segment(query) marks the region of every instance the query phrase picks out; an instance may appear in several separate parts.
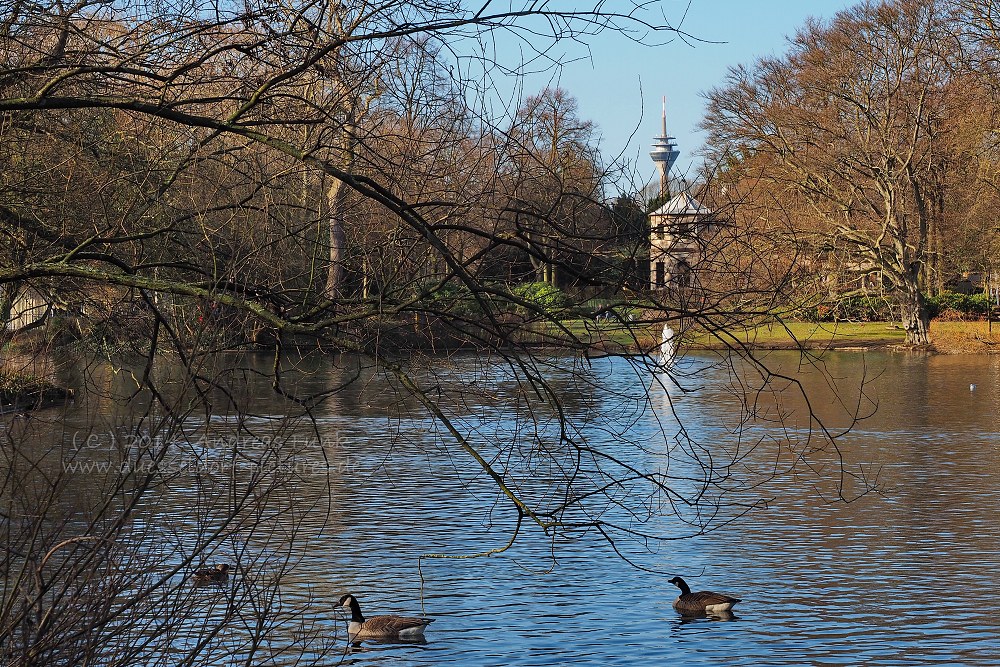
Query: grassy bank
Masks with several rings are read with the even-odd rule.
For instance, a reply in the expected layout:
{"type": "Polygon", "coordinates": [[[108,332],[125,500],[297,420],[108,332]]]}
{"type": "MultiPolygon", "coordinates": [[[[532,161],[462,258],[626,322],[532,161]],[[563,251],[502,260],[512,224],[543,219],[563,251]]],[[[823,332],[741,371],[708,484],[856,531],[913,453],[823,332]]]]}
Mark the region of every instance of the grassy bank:
{"type": "Polygon", "coordinates": [[[986,321],[964,322],[943,322],[933,321],[931,328],[932,343],[937,352],[955,354],[985,354],[1000,353],[1000,323],[994,322],[991,328],[986,321]]]}
{"type": "MultiPolygon", "coordinates": [[[[898,323],[886,322],[857,323],[853,322],[827,323],[794,322],[784,326],[770,325],[730,333],[737,339],[753,347],[768,349],[794,349],[800,347],[811,349],[898,349],[905,345],[905,334],[898,323]]],[[[970,322],[934,321],[931,326],[931,351],[946,354],[988,354],[1000,351],[1000,323],[993,323],[992,330],[987,322],[974,321],[970,322]]],[[[694,346],[701,344],[711,347],[721,345],[716,337],[695,334],[690,342],[694,346]]]]}
{"type": "MultiPolygon", "coordinates": [[[[897,322],[855,322],[821,323],[793,322],[783,325],[766,325],[754,328],[726,331],[725,336],[754,348],[765,349],[836,349],[841,350],[902,349],[905,344],[905,334],[897,322]]],[[[994,323],[991,329],[987,322],[933,321],[931,327],[932,345],[930,351],[946,354],[981,354],[1000,353],[1000,323],[994,323]]],[[[598,325],[581,321],[566,321],[563,326],[580,340],[589,340],[595,348],[611,351],[633,351],[654,349],[659,344],[660,334],[659,328],[649,327],[645,329],[632,330],[618,323],[609,322],[598,325]]],[[[720,336],[690,330],[683,343],[692,349],[724,347],[720,336]]]]}
{"type": "MultiPolygon", "coordinates": [[[[800,347],[815,349],[829,348],[838,349],[885,347],[904,344],[905,338],[903,330],[896,325],[884,322],[866,323],[843,322],[837,323],[817,323],[793,322],[782,325],[774,324],[743,330],[727,331],[733,338],[752,347],[768,349],[792,349],[800,347]]],[[[703,334],[693,336],[692,345],[702,344],[712,347],[722,345],[717,337],[703,334]]]]}

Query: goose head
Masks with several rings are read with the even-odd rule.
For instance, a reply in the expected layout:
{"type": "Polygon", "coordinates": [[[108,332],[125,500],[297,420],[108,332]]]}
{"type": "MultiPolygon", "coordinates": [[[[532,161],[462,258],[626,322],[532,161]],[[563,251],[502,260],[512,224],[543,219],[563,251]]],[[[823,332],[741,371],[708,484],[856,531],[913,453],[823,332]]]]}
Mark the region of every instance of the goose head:
{"type": "Polygon", "coordinates": [[[690,593],[690,588],[682,578],[678,576],[675,576],[667,582],[678,587],[682,595],[690,593]]]}
{"type": "Polygon", "coordinates": [[[360,606],[356,598],[351,594],[343,594],[339,600],[338,605],[343,608],[351,614],[351,620],[357,622],[364,622],[365,619],[361,611],[360,606]]]}

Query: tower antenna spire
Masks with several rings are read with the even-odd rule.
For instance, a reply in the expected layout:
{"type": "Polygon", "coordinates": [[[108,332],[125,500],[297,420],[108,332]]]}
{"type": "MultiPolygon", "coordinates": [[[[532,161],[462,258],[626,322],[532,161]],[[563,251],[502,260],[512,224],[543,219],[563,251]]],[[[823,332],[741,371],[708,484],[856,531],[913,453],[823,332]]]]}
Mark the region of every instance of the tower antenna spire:
{"type": "Polygon", "coordinates": [[[667,136],[666,121],[666,99],[665,94],[662,98],[662,136],[667,136]]]}

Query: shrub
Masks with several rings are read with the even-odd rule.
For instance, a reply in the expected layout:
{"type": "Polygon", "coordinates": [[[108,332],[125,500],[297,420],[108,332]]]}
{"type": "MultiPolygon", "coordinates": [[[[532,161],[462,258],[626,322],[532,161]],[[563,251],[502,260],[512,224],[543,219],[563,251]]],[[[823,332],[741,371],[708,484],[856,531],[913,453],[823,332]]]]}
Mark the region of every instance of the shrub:
{"type": "Polygon", "coordinates": [[[880,296],[857,295],[846,298],[837,303],[834,309],[834,319],[839,320],[864,321],[886,321],[893,320],[896,316],[891,302],[884,297],[880,296]]]}
{"type": "Polygon", "coordinates": [[[483,313],[480,305],[469,288],[463,282],[451,281],[442,284],[435,281],[422,284],[421,288],[428,293],[426,300],[428,307],[441,312],[447,312],[459,317],[471,317],[483,313]]]}
{"type": "Polygon", "coordinates": [[[989,294],[983,293],[971,295],[945,291],[937,295],[927,297],[926,302],[932,318],[946,318],[954,320],[957,313],[966,318],[976,319],[986,316],[990,306],[989,294]]]}
{"type": "MultiPolygon", "coordinates": [[[[543,311],[550,316],[566,308],[568,300],[566,294],[557,287],[545,282],[522,283],[514,286],[510,291],[516,296],[531,303],[537,309],[543,311]]],[[[524,315],[532,315],[524,308],[519,306],[515,310],[524,315]]]]}
{"type": "Polygon", "coordinates": [[[814,322],[847,321],[890,321],[895,319],[892,303],[887,299],[881,296],[856,295],[843,298],[836,302],[830,303],[820,303],[799,309],[799,317],[805,321],[814,322]]]}

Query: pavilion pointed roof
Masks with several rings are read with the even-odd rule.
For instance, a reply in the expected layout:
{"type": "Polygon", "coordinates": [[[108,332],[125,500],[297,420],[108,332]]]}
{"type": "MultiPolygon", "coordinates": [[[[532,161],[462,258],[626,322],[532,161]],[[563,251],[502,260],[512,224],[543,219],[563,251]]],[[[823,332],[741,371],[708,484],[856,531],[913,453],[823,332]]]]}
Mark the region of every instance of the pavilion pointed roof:
{"type": "Polygon", "coordinates": [[[712,209],[703,204],[686,192],[682,192],[673,197],[649,215],[653,216],[706,216],[713,213],[712,209]]]}

